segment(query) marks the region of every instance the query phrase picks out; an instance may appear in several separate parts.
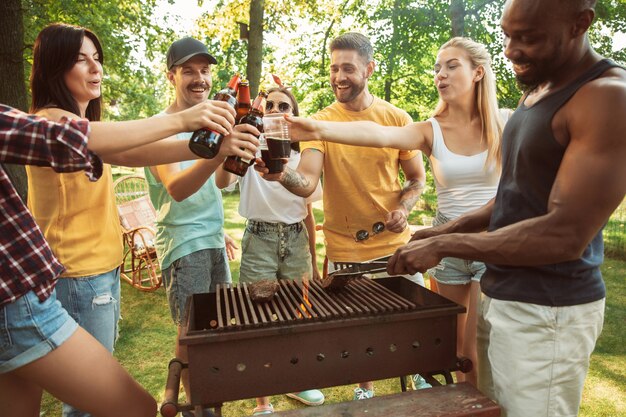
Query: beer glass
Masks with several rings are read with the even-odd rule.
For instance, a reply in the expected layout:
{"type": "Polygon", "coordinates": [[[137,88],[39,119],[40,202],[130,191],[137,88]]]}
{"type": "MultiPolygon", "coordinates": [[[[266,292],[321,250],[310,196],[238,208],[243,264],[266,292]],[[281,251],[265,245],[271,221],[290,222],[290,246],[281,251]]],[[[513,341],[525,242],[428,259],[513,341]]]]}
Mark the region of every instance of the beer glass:
{"type": "Polygon", "coordinates": [[[266,139],[270,158],[275,159],[289,158],[291,149],[290,146],[290,128],[288,123],[285,119],[283,114],[268,114],[263,117],[264,131],[264,135],[266,139]]]}

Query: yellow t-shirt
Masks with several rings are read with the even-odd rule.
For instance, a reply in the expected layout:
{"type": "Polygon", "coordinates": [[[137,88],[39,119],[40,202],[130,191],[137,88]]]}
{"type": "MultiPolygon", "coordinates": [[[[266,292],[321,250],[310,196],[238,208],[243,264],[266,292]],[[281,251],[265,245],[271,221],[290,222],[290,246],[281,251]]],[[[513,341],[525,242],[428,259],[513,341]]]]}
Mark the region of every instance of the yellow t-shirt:
{"type": "MultiPolygon", "coordinates": [[[[410,237],[408,227],[403,233],[394,233],[387,230],[372,236],[373,223],[384,222],[385,216],[389,211],[397,208],[402,188],[398,178],[400,160],[409,160],[417,155],[417,151],[404,151],[388,148],[372,148],[352,146],[319,141],[319,142],[301,142],[302,149],[316,149],[324,153],[323,177],[324,231],[327,257],[333,261],[364,261],[391,254],[400,246],[406,243],[410,237]],[[371,234],[368,239],[360,242],[354,241],[358,230],[366,230],[371,234]]],[[[411,118],[406,112],[379,98],[375,98],[373,104],[365,110],[358,112],[347,111],[337,102],[312,116],[313,119],[331,121],[353,121],[366,120],[389,126],[403,126],[412,122],[411,118]]]]}
{"type": "Polygon", "coordinates": [[[28,176],[28,206],[54,253],[66,269],[62,277],[78,277],[95,275],[110,271],[119,266],[122,262],[123,246],[119,221],[112,185],[111,165],[104,164],[102,177],[96,182],[90,182],[84,172],[66,173],[56,173],[51,168],[30,166],[26,167],[28,176]]]}

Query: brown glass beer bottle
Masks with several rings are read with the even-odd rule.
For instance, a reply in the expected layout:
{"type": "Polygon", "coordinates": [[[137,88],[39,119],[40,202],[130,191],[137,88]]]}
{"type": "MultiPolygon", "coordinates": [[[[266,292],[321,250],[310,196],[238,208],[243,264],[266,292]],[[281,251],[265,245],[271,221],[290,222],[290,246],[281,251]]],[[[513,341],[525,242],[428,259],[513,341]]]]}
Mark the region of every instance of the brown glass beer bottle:
{"type": "MultiPolygon", "coordinates": [[[[206,129],[200,129],[194,132],[189,142],[189,149],[195,154],[203,158],[210,159],[215,157],[218,153],[224,136],[220,133],[206,129]]],[[[224,101],[234,108],[237,106],[237,91],[240,79],[240,74],[235,74],[231,79],[226,87],[214,95],[213,100],[224,101]]]]}
{"type": "Polygon", "coordinates": [[[237,105],[236,109],[237,113],[236,118],[236,123],[239,124],[241,119],[246,116],[249,112],[251,108],[251,100],[250,95],[249,84],[248,80],[245,79],[240,82],[238,90],[237,99],[237,105]]]}
{"type": "MultiPolygon", "coordinates": [[[[263,119],[265,106],[267,95],[264,91],[260,91],[257,97],[256,97],[248,114],[240,119],[239,124],[249,124],[257,128],[260,133],[263,133],[263,119]]],[[[232,156],[227,157],[223,165],[224,170],[243,177],[251,164],[254,163],[254,154],[248,159],[230,155],[232,156]]]]}

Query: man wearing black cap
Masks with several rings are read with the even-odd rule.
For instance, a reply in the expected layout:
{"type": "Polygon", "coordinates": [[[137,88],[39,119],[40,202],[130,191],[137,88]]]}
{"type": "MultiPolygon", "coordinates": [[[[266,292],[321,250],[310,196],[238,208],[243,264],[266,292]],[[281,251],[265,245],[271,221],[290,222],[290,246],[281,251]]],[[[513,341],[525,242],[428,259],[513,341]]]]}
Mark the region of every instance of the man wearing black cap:
{"type": "MultiPolygon", "coordinates": [[[[244,149],[255,154],[258,141],[254,135],[259,133],[249,125],[235,126],[232,134],[225,138],[216,158],[148,167],[144,170],[150,187],[150,197],[158,213],[156,247],[172,317],[180,332],[186,300],[192,294],[214,291],[217,283],[228,283],[231,279],[225,247],[223,223],[224,217],[221,193],[215,184],[213,173],[228,155],[246,156],[244,149]]],[[[176,91],[175,101],[163,112],[167,114],[179,112],[207,100],[212,85],[211,65],[218,63],[202,42],[192,38],[184,38],[172,43],[167,54],[167,78],[176,91]]],[[[187,361],[187,349],[180,345],[177,337],[176,356],[187,361]]],[[[189,141],[192,131],[176,135],[179,140],[189,141]]],[[[188,376],[183,371],[182,380],[185,391],[188,392],[188,376]]]]}

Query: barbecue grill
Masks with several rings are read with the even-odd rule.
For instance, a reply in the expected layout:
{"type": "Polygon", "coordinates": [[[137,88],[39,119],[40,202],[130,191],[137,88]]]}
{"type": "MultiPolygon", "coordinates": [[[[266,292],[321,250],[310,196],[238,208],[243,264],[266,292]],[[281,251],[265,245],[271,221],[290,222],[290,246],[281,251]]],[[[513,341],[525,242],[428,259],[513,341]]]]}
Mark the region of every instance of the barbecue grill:
{"type": "Polygon", "coordinates": [[[228,287],[219,285],[215,293],[193,295],[188,301],[185,324],[179,341],[188,348],[188,364],[181,364],[174,360],[170,369],[166,399],[161,409],[163,416],[172,415],[177,410],[178,374],[181,366],[188,366],[190,387],[188,407],[215,407],[219,414],[222,402],[360,382],[416,373],[424,375],[447,374],[459,368],[456,353],[456,314],[464,312],[464,308],[402,277],[390,277],[378,279],[358,278],[340,291],[334,292],[325,291],[317,281],[303,282],[282,279],[276,296],[268,303],[255,303],[250,296],[248,286],[244,283],[228,287]]]}

